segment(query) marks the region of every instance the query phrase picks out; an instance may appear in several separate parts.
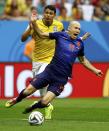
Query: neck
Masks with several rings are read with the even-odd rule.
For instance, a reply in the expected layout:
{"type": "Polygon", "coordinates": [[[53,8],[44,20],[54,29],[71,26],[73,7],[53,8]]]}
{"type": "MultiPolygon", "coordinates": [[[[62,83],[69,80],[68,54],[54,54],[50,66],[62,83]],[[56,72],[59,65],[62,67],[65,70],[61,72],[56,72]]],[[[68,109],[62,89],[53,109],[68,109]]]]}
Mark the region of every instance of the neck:
{"type": "Polygon", "coordinates": [[[42,20],[44,24],[44,25],[49,26],[53,23],[53,19],[52,21],[47,21],[43,18],[42,20]]]}

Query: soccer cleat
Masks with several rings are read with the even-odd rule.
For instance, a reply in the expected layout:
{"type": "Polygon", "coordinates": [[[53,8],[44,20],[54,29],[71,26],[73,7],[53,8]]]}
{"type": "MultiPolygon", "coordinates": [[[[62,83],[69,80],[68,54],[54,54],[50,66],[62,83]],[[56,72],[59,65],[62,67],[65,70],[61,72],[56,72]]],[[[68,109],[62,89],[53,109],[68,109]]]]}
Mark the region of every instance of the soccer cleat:
{"type": "Polygon", "coordinates": [[[5,107],[9,108],[10,107],[16,104],[16,98],[14,98],[6,102],[5,107]]]}
{"type": "Polygon", "coordinates": [[[38,103],[38,101],[34,101],[33,104],[32,103],[29,107],[25,108],[25,110],[21,113],[26,114],[32,112],[33,109],[32,108],[33,105],[37,103],[38,103]]]}
{"type": "Polygon", "coordinates": [[[53,109],[54,109],[52,104],[49,103],[49,106],[45,108],[45,119],[48,120],[52,119],[52,113],[53,109]]]}

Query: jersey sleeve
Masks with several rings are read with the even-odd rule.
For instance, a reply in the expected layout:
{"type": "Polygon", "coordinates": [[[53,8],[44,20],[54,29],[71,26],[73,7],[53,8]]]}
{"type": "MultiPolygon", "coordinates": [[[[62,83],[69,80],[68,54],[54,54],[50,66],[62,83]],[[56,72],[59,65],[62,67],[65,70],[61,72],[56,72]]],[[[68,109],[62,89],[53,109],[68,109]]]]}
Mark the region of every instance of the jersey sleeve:
{"type": "Polygon", "coordinates": [[[84,56],[84,45],[82,45],[82,47],[79,52],[78,55],[79,56],[84,56]]]}
{"type": "Polygon", "coordinates": [[[55,32],[53,33],[49,33],[49,38],[52,39],[58,39],[60,35],[60,32],[55,32]]]}

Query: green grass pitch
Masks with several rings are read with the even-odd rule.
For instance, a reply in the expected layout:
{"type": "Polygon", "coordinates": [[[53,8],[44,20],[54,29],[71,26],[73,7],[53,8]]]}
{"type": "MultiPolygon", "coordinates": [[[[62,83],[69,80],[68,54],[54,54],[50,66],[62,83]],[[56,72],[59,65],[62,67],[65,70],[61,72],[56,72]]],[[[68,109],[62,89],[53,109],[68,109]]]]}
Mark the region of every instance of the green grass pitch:
{"type": "MultiPolygon", "coordinates": [[[[0,100],[0,131],[109,131],[109,99],[107,98],[99,98],[93,99],[89,98],[85,99],[81,98],[83,99],[57,99],[53,101],[54,109],[53,115],[53,119],[51,120],[45,121],[42,125],[38,126],[30,126],[27,121],[29,114],[24,115],[22,112],[24,109],[26,107],[33,102],[33,100],[27,99],[16,105],[10,108],[5,108],[4,106],[6,101],[4,100],[0,100]]],[[[43,113],[44,113],[44,110],[43,109],[39,110],[43,113]]]]}

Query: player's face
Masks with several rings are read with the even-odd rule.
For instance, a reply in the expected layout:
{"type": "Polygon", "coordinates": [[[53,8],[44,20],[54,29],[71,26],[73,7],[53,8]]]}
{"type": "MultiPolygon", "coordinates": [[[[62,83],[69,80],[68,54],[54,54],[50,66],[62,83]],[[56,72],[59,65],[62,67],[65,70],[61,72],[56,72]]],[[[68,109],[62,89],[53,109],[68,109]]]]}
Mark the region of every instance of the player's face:
{"type": "Polygon", "coordinates": [[[55,12],[53,10],[47,9],[43,12],[45,13],[43,14],[45,22],[52,22],[55,16],[55,12]]]}
{"type": "Polygon", "coordinates": [[[70,29],[71,37],[74,39],[76,39],[80,32],[80,25],[78,24],[73,24],[70,29]]]}

